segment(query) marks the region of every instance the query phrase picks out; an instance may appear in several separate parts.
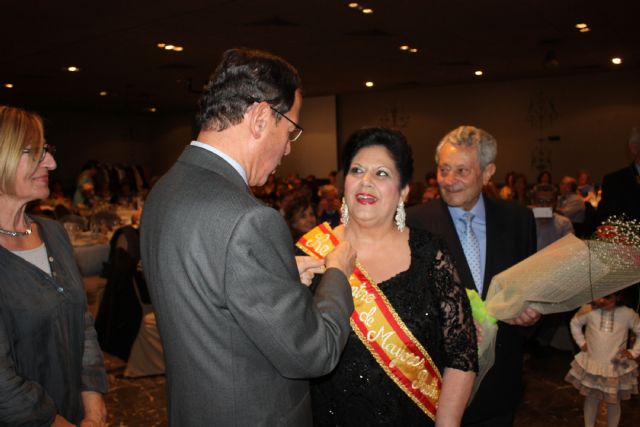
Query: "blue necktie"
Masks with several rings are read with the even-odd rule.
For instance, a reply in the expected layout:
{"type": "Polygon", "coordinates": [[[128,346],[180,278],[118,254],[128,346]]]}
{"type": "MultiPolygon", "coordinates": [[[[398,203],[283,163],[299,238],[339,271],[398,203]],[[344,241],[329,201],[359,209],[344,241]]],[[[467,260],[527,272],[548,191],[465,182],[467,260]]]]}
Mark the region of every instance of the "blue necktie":
{"type": "Polygon", "coordinates": [[[461,242],[465,256],[477,289],[480,295],[482,295],[483,284],[480,261],[481,263],[480,245],[471,225],[475,216],[469,212],[465,212],[460,219],[464,225],[464,229],[463,238],[461,242]]]}

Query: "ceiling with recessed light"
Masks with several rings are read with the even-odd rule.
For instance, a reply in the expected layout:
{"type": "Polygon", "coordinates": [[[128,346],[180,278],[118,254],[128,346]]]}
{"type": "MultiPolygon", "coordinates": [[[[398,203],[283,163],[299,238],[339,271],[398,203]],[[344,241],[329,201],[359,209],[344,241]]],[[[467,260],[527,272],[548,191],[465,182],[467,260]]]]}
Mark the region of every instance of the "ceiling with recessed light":
{"type": "Polygon", "coordinates": [[[194,110],[199,91],[225,49],[236,46],[267,49],[288,59],[301,73],[306,94],[312,96],[467,83],[582,74],[640,68],[640,1],[553,0],[426,1],[422,0],[366,1],[353,8],[341,0],[279,1],[253,0],[184,0],[180,1],[150,0],[99,2],[76,1],[54,2],[41,0],[33,2],[5,2],[2,7],[1,39],[6,41],[0,60],[0,102],[36,109],[85,110],[136,112],[194,110]],[[365,81],[375,82],[372,88],[365,87],[365,81]],[[620,58],[621,64],[611,63],[614,57],[620,58]],[[72,65],[80,70],[70,72],[72,65]]]}

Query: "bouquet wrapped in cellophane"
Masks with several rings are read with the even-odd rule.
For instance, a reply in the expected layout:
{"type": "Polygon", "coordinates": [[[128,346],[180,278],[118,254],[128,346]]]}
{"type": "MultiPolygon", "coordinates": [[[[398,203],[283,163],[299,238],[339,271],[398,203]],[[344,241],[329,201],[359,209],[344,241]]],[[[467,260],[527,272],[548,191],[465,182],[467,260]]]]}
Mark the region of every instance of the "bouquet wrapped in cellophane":
{"type": "MultiPolygon", "coordinates": [[[[640,225],[637,221],[624,218],[611,217],[598,228],[593,240],[582,240],[572,235],[567,235],[526,259],[497,275],[492,280],[484,304],[489,317],[504,321],[518,317],[527,307],[531,307],[543,314],[548,314],[573,310],[593,300],[620,290],[640,281],[640,225]]],[[[483,331],[479,352],[480,366],[476,387],[493,364],[495,336],[498,327],[490,327],[483,331]]],[[[474,319],[477,323],[481,323],[474,315],[474,319]]],[[[486,325],[486,316],[482,317],[486,325]]]]}

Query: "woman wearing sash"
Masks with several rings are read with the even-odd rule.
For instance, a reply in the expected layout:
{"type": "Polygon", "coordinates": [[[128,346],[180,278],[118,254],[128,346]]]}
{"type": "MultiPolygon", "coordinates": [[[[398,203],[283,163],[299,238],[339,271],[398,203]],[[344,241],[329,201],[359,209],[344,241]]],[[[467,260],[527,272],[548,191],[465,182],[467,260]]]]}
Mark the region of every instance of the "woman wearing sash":
{"type": "Polygon", "coordinates": [[[351,318],[352,332],[338,366],[332,373],[315,381],[312,391],[314,422],[315,426],[371,426],[376,425],[429,426],[459,426],[478,369],[476,335],[466,292],[460,284],[443,242],[427,232],[405,228],[403,200],[407,195],[413,168],[411,150],[402,133],[382,128],[370,128],[356,131],[346,143],[343,159],[345,163],[345,191],[342,208],[342,224],[333,231],[321,225],[299,240],[298,246],[310,255],[322,258],[340,240],[347,240],[357,249],[358,265],[350,279],[356,308],[351,318]]]}

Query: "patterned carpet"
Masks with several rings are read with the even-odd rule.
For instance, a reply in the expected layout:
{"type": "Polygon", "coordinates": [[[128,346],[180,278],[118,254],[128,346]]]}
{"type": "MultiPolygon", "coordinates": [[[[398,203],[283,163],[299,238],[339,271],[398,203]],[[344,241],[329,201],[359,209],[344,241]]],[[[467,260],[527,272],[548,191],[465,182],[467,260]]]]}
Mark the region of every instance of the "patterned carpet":
{"type": "MultiPolygon", "coordinates": [[[[516,418],[516,427],[582,427],[582,399],[574,388],[563,381],[572,357],[571,353],[546,349],[543,353],[533,357],[528,356],[525,365],[525,375],[526,387],[524,399],[516,418]]],[[[166,426],[166,400],[164,388],[165,382],[164,376],[160,376],[136,379],[123,379],[124,363],[113,356],[106,355],[106,364],[109,377],[110,391],[106,398],[109,413],[108,420],[110,426],[126,426],[131,427],[166,426]]],[[[620,427],[640,426],[640,398],[635,396],[631,400],[623,402],[620,427]]],[[[606,410],[602,407],[598,419],[597,426],[606,427],[606,410]]]]}

